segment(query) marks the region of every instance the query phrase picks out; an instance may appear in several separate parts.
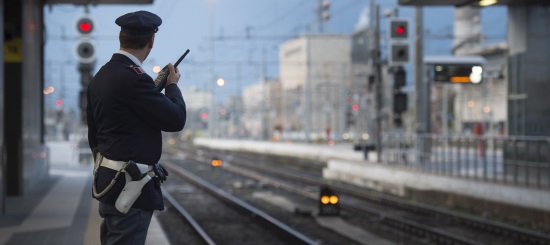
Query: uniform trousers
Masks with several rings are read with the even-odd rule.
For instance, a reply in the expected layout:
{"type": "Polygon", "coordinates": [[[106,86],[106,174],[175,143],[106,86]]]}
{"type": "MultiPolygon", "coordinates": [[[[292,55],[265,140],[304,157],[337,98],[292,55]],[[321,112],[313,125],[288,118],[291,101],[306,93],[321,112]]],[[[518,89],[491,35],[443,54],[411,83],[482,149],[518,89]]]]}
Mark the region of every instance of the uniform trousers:
{"type": "Polygon", "coordinates": [[[141,245],[145,244],[148,228],[153,214],[153,210],[145,210],[134,208],[130,209],[127,214],[123,214],[118,211],[115,206],[106,204],[99,202],[99,214],[104,219],[101,224],[100,233],[101,245],[141,245]]]}

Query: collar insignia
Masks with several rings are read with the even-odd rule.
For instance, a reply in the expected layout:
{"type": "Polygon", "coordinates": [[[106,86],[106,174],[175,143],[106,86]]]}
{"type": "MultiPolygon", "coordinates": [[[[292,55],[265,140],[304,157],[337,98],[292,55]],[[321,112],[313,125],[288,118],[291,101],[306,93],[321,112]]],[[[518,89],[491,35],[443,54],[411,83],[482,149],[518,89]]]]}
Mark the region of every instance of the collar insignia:
{"type": "Polygon", "coordinates": [[[140,67],[133,67],[134,71],[136,71],[137,74],[141,74],[145,73],[143,69],[140,67]]]}

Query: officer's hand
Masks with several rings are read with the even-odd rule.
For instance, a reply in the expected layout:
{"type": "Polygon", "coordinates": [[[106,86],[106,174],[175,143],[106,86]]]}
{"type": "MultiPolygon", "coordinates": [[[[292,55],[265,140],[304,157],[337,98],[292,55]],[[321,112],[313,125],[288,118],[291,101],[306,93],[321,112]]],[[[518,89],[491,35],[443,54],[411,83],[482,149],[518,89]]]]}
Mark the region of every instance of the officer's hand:
{"type": "Polygon", "coordinates": [[[179,68],[175,67],[170,63],[168,65],[170,72],[167,79],[166,87],[171,84],[177,84],[180,78],[179,68]]]}
{"type": "Polygon", "coordinates": [[[153,165],[153,170],[161,182],[161,183],[165,181],[166,181],[168,174],[167,170],[159,163],[157,163],[153,165]]]}

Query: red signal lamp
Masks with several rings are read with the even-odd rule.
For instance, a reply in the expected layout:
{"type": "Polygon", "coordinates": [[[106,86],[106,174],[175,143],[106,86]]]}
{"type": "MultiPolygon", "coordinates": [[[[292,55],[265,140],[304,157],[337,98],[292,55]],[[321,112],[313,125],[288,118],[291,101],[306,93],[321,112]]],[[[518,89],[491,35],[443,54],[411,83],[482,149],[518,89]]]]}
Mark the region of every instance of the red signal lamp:
{"type": "Polygon", "coordinates": [[[91,29],[91,24],[88,22],[81,22],[79,26],[80,31],[83,32],[89,32],[91,29]]]}
{"type": "Polygon", "coordinates": [[[82,35],[86,35],[86,36],[92,33],[94,29],[94,22],[92,18],[88,15],[84,15],[84,16],[79,17],[76,22],[76,28],[78,33],[82,35]]]}
{"type": "Polygon", "coordinates": [[[405,30],[406,29],[402,26],[398,26],[395,31],[396,31],[396,33],[400,35],[404,34],[405,30]]]}

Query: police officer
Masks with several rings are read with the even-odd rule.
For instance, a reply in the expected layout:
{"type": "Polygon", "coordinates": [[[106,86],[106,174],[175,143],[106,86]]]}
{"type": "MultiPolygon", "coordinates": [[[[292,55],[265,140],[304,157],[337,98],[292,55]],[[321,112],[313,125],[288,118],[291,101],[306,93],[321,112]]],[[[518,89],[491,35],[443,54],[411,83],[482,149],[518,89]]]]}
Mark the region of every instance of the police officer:
{"type": "Polygon", "coordinates": [[[177,85],[180,77],[179,71],[171,64],[167,64],[170,70],[165,89],[165,94],[155,91],[152,78],[141,68],[142,62],[146,59],[154,45],[155,34],[162,22],[161,18],[145,10],[126,14],[116,19],[115,23],[121,27],[119,37],[120,49],[97,73],[88,87],[88,97],[87,116],[89,145],[96,157],[94,172],[94,197],[99,200],[99,214],[104,219],[101,225],[101,244],[144,244],[149,224],[154,210],[164,210],[160,182],[164,180],[167,173],[157,164],[161,156],[161,131],[174,132],[183,130],[186,119],[186,106],[180,90],[177,85]],[[143,186],[139,195],[129,210],[123,212],[114,205],[125,187],[128,176],[123,169],[129,161],[145,166],[145,171],[155,176],[143,186]]]}

